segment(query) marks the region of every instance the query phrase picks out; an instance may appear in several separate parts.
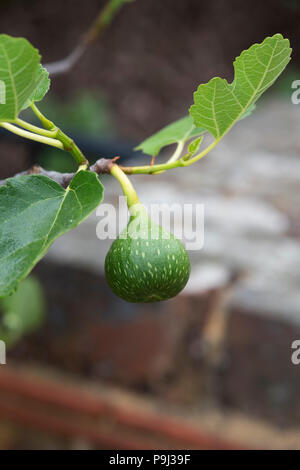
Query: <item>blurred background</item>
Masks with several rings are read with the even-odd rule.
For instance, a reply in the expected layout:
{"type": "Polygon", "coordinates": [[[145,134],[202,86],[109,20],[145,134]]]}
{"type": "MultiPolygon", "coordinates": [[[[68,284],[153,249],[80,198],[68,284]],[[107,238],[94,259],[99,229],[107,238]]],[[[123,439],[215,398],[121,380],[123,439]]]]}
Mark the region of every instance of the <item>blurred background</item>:
{"type": "MultiPolygon", "coordinates": [[[[300,107],[291,101],[293,80],[300,80],[300,0],[240,1],[234,0],[137,0],[124,5],[105,32],[93,41],[72,68],[52,77],[51,90],[39,107],[55,123],[70,134],[90,159],[120,155],[123,163],[149,163],[150,158],[133,151],[136,145],[162,127],[186,114],[197,85],[217,75],[232,80],[234,58],[250,45],[278,32],[290,39],[293,50],[292,61],[275,85],[258,103],[256,111],[237,125],[209,155],[195,166],[167,172],[158,177],[136,176],[132,179],[142,202],[205,203],[205,239],[203,250],[190,252],[192,267],[191,278],[185,290],[174,300],[153,304],[129,304],[117,298],[108,288],[103,273],[104,260],[111,242],[96,238],[97,215],[93,214],[80,226],[56,241],[49,252],[15,294],[0,303],[0,336],[8,345],[6,365],[0,365],[0,449],[141,449],[300,448],[300,367],[291,363],[292,342],[300,338],[300,158],[300,107]]],[[[51,64],[68,56],[81,41],[106,2],[97,0],[74,1],[1,0],[0,32],[25,37],[41,52],[43,64],[51,64]]],[[[38,163],[48,170],[71,171],[75,168],[69,155],[26,142],[2,131],[0,135],[0,180],[38,163]]],[[[105,201],[118,206],[119,185],[107,175],[101,179],[105,187],[105,201]]],[[[168,148],[158,159],[167,158],[168,148]]]]}

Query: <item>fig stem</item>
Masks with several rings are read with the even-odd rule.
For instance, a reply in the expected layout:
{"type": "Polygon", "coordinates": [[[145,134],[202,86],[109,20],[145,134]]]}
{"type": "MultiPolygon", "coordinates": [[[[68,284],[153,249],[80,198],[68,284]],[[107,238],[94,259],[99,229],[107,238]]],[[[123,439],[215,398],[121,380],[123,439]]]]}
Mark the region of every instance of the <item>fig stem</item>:
{"type": "Polygon", "coordinates": [[[113,176],[117,179],[121,186],[125,197],[126,195],[128,208],[140,202],[138,198],[137,194],[131,182],[127,176],[117,164],[113,164],[110,171],[113,176]]]}

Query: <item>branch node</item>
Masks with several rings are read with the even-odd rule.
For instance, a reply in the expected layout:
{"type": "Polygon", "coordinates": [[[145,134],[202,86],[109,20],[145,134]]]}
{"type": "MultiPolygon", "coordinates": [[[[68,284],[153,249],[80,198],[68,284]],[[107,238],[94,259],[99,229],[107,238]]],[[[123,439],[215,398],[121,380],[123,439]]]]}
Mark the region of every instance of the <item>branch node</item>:
{"type": "Polygon", "coordinates": [[[110,159],[102,158],[96,161],[94,165],[91,166],[90,170],[97,173],[98,175],[101,174],[110,174],[111,172],[112,166],[114,165],[114,161],[120,157],[115,157],[114,159],[110,159]]]}

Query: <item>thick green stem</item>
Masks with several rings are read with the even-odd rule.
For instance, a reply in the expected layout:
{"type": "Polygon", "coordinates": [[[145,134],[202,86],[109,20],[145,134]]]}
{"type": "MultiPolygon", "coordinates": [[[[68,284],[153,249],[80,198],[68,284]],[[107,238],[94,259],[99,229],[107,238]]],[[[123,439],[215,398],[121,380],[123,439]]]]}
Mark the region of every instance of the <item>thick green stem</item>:
{"type": "Polygon", "coordinates": [[[111,173],[119,182],[122,188],[124,194],[127,198],[128,209],[129,208],[135,204],[139,203],[139,200],[136,192],[132,184],[128,178],[119,166],[115,164],[114,163],[111,169],[111,173]]]}
{"type": "Polygon", "coordinates": [[[78,164],[79,165],[84,165],[88,166],[89,163],[75,143],[74,141],[65,134],[59,129],[58,129],[56,134],[56,138],[63,144],[64,150],[68,151],[74,158],[78,164]]]}
{"type": "Polygon", "coordinates": [[[90,162],[86,159],[81,151],[77,146],[74,141],[59,129],[55,125],[52,121],[48,120],[40,111],[34,103],[30,106],[34,112],[48,131],[53,131],[54,137],[62,143],[63,149],[70,153],[77,162],[79,166],[83,166],[88,167],[90,162]]]}

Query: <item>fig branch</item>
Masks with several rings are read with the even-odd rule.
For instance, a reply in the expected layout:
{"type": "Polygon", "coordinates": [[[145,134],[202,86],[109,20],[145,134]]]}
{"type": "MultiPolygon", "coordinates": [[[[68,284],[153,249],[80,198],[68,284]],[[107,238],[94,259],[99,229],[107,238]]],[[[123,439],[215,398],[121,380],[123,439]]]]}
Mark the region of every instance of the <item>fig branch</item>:
{"type": "Polygon", "coordinates": [[[135,0],[108,0],[97,16],[88,30],[82,37],[80,41],[71,53],[63,59],[52,63],[46,64],[45,67],[51,76],[61,74],[70,71],[83,55],[89,46],[95,42],[95,40],[101,36],[111,24],[118,13],[125,4],[135,0]]]}
{"type": "MultiPolygon", "coordinates": [[[[58,172],[56,171],[46,170],[39,165],[35,165],[27,170],[18,173],[11,178],[20,176],[29,175],[41,175],[46,176],[61,185],[62,187],[67,188],[71,181],[74,177],[76,173],[75,172],[65,173],[58,172]]],[[[90,171],[95,173],[99,175],[102,174],[107,174],[111,173],[112,168],[115,164],[115,160],[119,157],[112,159],[100,159],[93,165],[89,169],[90,171]]],[[[0,187],[6,184],[7,178],[0,181],[0,187]]],[[[80,167],[79,167],[79,169],[85,169],[80,167]]]]}
{"type": "MultiPolygon", "coordinates": [[[[80,169],[90,169],[98,174],[109,173],[113,174],[119,181],[123,189],[124,178],[126,174],[149,174],[154,175],[159,174],[165,171],[181,167],[185,167],[195,163],[209,153],[221,139],[216,139],[202,151],[191,158],[188,154],[183,154],[184,146],[184,142],[179,142],[174,153],[165,163],[159,164],[153,164],[138,166],[121,166],[115,164],[115,159],[107,159],[103,158],[99,160],[90,168],[89,162],[74,141],[45,116],[41,112],[33,102],[31,108],[42,124],[44,128],[39,127],[18,118],[12,123],[2,122],[0,126],[13,133],[25,138],[49,145],[68,152],[73,156],[80,169]]],[[[39,166],[35,166],[22,174],[40,173],[48,176],[61,184],[68,180],[74,173],[66,174],[70,176],[61,178],[58,172],[47,172],[39,166]]],[[[1,180],[0,184],[4,184],[1,180]]]]}
{"type": "MultiPolygon", "coordinates": [[[[129,206],[138,202],[136,194],[134,189],[126,175],[137,174],[158,174],[164,171],[180,167],[188,166],[202,158],[217,144],[217,139],[200,153],[188,161],[184,161],[184,157],[176,161],[163,164],[139,166],[127,166],[117,165],[115,162],[119,157],[111,159],[102,158],[98,160],[90,167],[86,159],[79,165],[79,169],[87,169],[99,175],[104,174],[111,174],[119,181],[124,193],[127,197],[129,206]]],[[[64,173],[53,171],[47,171],[38,165],[34,165],[32,168],[17,174],[13,177],[23,175],[40,174],[46,176],[55,181],[62,186],[66,188],[69,184],[76,173],[64,173]]],[[[46,144],[45,139],[51,140],[53,145],[61,149],[65,149],[61,141],[33,134],[34,136],[43,138],[42,142],[46,144]]],[[[8,124],[4,127],[11,131],[11,127],[16,127],[8,124]]],[[[6,184],[6,179],[0,181],[0,186],[6,184]]],[[[25,136],[24,133],[31,134],[30,132],[22,131],[19,135],[25,136]]]]}
{"type": "MultiPolygon", "coordinates": [[[[186,162],[179,160],[175,162],[158,165],[154,165],[131,167],[122,166],[115,163],[119,156],[112,159],[101,158],[88,168],[90,171],[99,175],[104,174],[112,174],[119,182],[125,195],[127,196],[129,205],[135,204],[138,200],[134,189],[130,181],[126,175],[137,174],[159,174],[155,172],[161,172],[166,170],[182,166],[186,166],[190,161],[186,162]]],[[[55,171],[50,171],[43,169],[40,165],[35,165],[29,169],[12,176],[15,177],[25,175],[40,174],[48,177],[56,182],[65,188],[67,187],[76,173],[63,173],[55,171]]],[[[215,141],[213,143],[197,156],[193,158],[200,159],[208,153],[214,145],[215,141]]],[[[85,163],[79,166],[79,170],[87,168],[85,163]]],[[[0,181],[0,186],[6,184],[6,179],[0,181]]]]}

